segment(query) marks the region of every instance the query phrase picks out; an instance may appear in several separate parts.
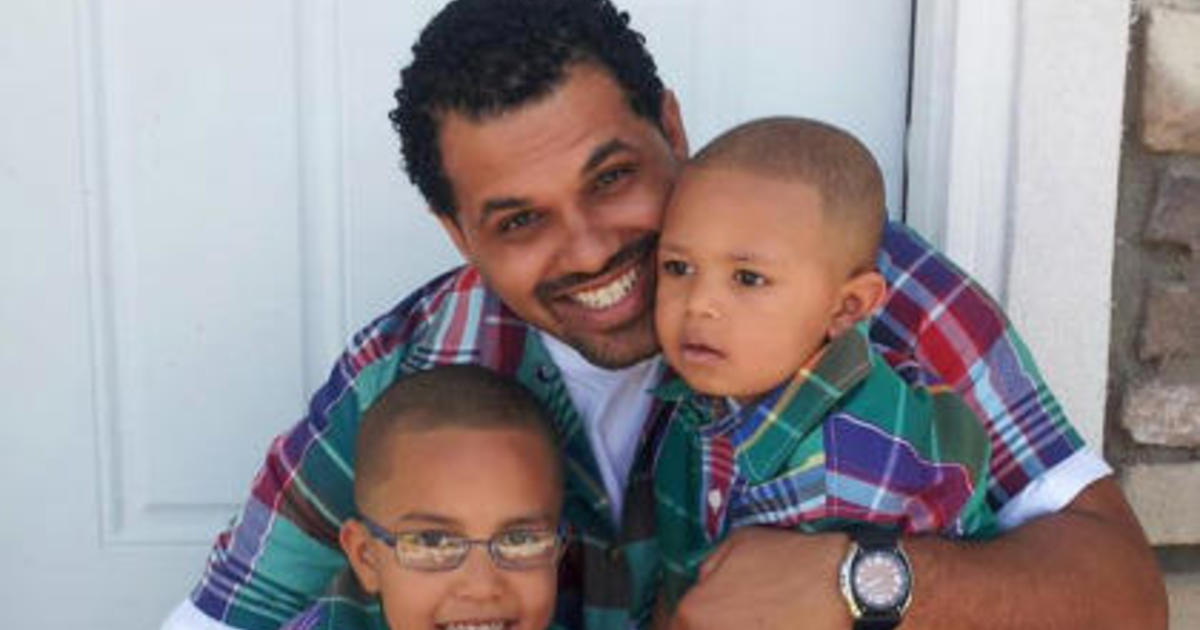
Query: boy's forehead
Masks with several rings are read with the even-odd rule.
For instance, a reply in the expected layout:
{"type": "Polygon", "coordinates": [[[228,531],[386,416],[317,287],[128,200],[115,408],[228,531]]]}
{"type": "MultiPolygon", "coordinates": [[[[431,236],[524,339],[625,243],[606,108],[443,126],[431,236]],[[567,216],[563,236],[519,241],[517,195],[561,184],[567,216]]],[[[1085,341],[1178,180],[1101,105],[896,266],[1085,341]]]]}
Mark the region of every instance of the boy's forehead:
{"type": "Polygon", "coordinates": [[[416,510],[452,516],[460,512],[462,504],[476,504],[490,498],[495,500],[495,506],[509,506],[514,514],[538,512],[546,502],[553,502],[557,495],[554,446],[548,437],[531,428],[489,428],[450,426],[430,429],[393,431],[377,446],[385,450],[380,453],[387,461],[373,488],[364,488],[375,504],[388,512],[385,517],[399,516],[398,511],[416,510]],[[483,494],[472,499],[472,491],[483,494]]]}

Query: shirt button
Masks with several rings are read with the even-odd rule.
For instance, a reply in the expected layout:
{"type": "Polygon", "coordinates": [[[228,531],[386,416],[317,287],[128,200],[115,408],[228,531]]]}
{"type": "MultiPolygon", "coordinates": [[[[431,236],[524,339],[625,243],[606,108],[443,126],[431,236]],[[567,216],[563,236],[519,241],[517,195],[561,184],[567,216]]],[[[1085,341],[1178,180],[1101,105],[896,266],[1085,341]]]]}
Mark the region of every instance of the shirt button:
{"type": "Polygon", "coordinates": [[[555,368],[548,364],[540,364],[536,371],[536,377],[543,382],[549,382],[555,377],[555,368]]]}
{"type": "Polygon", "coordinates": [[[713,512],[718,512],[721,506],[723,499],[720,491],[716,489],[712,489],[708,495],[708,504],[713,512]]]}

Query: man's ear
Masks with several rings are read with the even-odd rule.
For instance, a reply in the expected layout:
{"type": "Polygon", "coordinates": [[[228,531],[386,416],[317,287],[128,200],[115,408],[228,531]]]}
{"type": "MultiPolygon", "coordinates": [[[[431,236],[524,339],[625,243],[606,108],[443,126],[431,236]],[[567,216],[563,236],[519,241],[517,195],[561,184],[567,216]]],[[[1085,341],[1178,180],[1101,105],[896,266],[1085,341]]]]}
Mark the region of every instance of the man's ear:
{"type": "Polygon", "coordinates": [[[828,337],[832,339],[843,333],[859,321],[869,316],[883,303],[887,296],[887,285],[882,275],[878,271],[872,270],[857,274],[845,282],[839,292],[830,321],[828,337]]]}
{"type": "Polygon", "coordinates": [[[353,519],[348,519],[342,523],[339,533],[339,543],[360,583],[367,592],[374,594],[380,590],[379,563],[388,559],[381,558],[373,551],[371,543],[372,538],[360,521],[353,519]]]}
{"type": "Polygon", "coordinates": [[[466,236],[460,224],[456,213],[447,213],[432,211],[458,251],[464,260],[468,262],[473,261],[467,242],[466,236]]]}
{"type": "Polygon", "coordinates": [[[683,126],[679,103],[673,91],[664,88],[662,96],[660,119],[660,125],[674,155],[681,163],[688,158],[689,154],[686,132],[683,126]]]}

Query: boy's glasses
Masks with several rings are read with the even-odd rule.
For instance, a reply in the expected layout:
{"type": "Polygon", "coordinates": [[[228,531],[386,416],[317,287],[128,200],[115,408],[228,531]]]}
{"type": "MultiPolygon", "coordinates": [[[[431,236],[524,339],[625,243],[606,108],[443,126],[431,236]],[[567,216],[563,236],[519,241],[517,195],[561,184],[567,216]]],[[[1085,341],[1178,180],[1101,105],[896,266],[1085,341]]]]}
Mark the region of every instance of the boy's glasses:
{"type": "Polygon", "coordinates": [[[496,567],[507,570],[524,570],[548,567],[557,562],[562,546],[562,537],[557,531],[546,529],[516,529],[499,532],[487,539],[473,539],[438,530],[426,530],[394,533],[362,515],[358,517],[371,535],[392,548],[400,565],[406,568],[422,571],[449,571],[458,568],[464,561],[471,548],[477,545],[485,546],[496,567]]]}

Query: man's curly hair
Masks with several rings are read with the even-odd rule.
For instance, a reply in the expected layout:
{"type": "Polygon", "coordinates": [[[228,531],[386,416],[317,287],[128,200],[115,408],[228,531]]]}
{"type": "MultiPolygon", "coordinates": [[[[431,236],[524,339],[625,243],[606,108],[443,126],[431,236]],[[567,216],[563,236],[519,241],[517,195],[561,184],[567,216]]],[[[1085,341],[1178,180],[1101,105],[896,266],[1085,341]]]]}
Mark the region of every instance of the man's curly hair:
{"type": "Polygon", "coordinates": [[[453,215],[456,209],[452,186],[444,171],[437,139],[439,119],[450,111],[479,121],[534,101],[552,92],[564,79],[571,65],[589,62],[607,70],[624,91],[633,112],[659,125],[663,86],[642,35],[629,27],[629,14],[617,10],[609,0],[453,0],[425,27],[413,49],[413,62],[400,72],[401,86],[395,93],[397,107],[388,114],[400,137],[406,172],[435,213],[453,215]]]}

